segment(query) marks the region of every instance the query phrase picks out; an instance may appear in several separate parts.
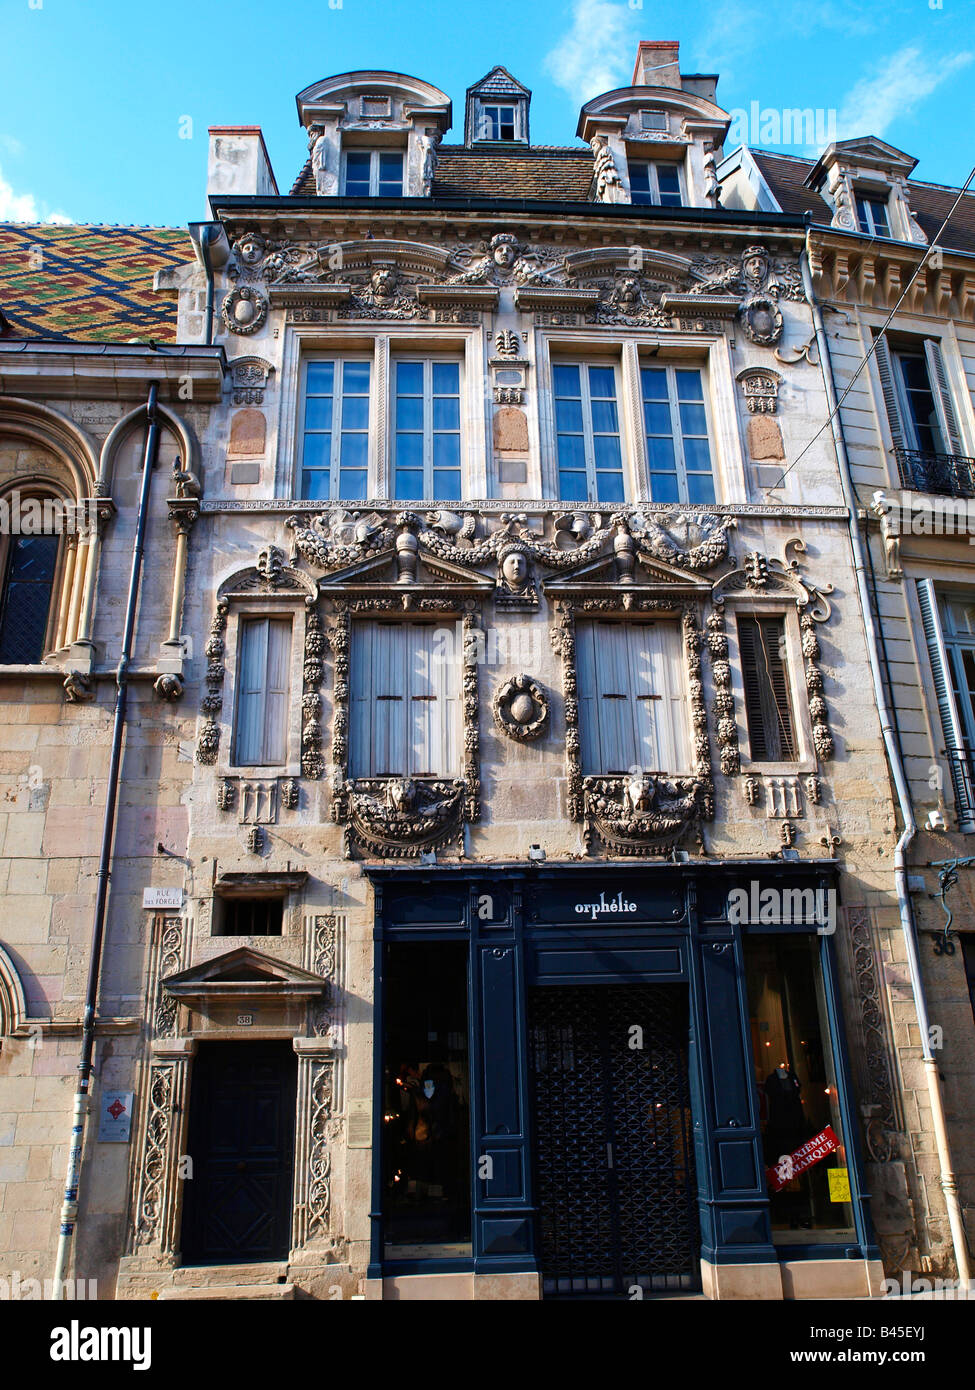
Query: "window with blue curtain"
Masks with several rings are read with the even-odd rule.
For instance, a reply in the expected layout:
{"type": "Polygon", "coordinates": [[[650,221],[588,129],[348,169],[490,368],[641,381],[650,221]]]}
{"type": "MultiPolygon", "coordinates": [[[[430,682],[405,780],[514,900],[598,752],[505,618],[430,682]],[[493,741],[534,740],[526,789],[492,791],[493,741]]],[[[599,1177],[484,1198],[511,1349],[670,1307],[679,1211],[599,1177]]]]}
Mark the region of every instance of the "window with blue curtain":
{"type": "Polygon", "coordinates": [[[310,500],[362,500],[368,496],[368,434],[371,364],[365,360],[343,359],[313,359],[305,364],[304,377],[300,497],[310,500]]]}
{"type": "Polygon", "coordinates": [[[625,502],[625,493],[615,366],[609,364],[556,362],[552,368],[560,500],[613,504],[625,502]]]}
{"type": "Polygon", "coordinates": [[[655,502],[714,503],[715,493],[702,372],[698,369],[669,366],[644,366],[640,372],[647,451],[651,500],[655,502]]]}

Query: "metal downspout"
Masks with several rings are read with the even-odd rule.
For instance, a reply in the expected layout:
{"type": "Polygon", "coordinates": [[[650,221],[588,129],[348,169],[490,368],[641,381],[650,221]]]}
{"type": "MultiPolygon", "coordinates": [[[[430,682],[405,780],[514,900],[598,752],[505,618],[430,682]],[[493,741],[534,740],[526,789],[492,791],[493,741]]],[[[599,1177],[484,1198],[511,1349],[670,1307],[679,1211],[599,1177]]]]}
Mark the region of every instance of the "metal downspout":
{"type": "Polygon", "coordinates": [[[911,981],[912,993],[920,1032],[923,1064],[926,1077],[939,1162],[940,1184],[944,1195],[959,1279],[964,1288],[970,1285],[969,1253],[955,1175],[953,1169],[940,1078],[931,1045],[927,1010],[918,952],[917,934],[907,882],[906,855],[917,832],[910,792],[880,668],[878,631],[868,589],[865,547],[857,519],[857,503],[841,420],[824,322],[814,292],[808,256],[810,229],[806,230],[806,247],[800,257],[803,285],[810,306],[830,414],[830,424],[847,508],[856,582],[866,635],[868,655],[884,742],[904,827],[896,845],[894,859],[896,892],[911,981]]]}
{"type": "Polygon", "coordinates": [[[149,389],[143,469],[122,646],[116,675],[117,689],[107,791],[101,843],[82,1030],[82,1042],[77,1071],[78,1075],[56,1259],[50,1299],[58,1302],[64,1295],[63,1283],[78,1218],[78,1199],[86,1118],[93,1059],[95,1021],[120,774],[128,688],[128,667],[131,657],[141,577],[151,479],[158,451],[160,426],[157,410],[158,383],[152,382],[149,389]]]}

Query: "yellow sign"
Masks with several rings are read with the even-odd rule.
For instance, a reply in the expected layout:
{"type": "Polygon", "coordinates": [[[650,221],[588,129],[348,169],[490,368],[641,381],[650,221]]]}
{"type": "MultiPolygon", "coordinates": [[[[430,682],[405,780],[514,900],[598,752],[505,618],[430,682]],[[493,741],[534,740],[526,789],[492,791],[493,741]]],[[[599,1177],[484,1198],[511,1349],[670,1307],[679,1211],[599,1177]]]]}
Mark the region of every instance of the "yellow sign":
{"type": "Polygon", "coordinates": [[[851,1202],[851,1195],[848,1168],[830,1168],[828,1172],[829,1193],[830,1201],[836,1203],[851,1202]]]}

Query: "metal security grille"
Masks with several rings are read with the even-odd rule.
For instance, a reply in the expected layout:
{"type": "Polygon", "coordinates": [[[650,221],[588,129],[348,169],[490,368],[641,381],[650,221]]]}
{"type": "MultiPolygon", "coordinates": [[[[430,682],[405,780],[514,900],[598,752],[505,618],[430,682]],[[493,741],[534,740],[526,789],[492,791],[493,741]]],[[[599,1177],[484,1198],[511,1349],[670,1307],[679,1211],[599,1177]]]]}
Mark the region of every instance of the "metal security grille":
{"type": "Polygon", "coordinates": [[[535,1179],[544,1295],[549,1296],[627,1297],[635,1284],[650,1292],[698,1288],[700,1250],[688,1080],[686,991],[682,986],[637,984],[533,988],[529,1005],[535,1179]]]}

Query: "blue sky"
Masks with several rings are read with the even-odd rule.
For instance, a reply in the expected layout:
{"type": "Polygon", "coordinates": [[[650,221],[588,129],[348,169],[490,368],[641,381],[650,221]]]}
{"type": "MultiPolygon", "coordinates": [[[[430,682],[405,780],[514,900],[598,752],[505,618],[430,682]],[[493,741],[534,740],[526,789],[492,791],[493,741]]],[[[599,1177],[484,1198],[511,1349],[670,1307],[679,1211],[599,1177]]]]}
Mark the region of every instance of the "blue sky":
{"type": "Polygon", "coordinates": [[[920,158],[917,177],[957,185],[967,176],[973,156],[971,91],[975,80],[975,0],[772,0],[764,5],[686,0],[679,6],[646,0],[578,0],[541,4],[526,0],[283,0],[210,5],[191,0],[145,5],[133,0],[0,0],[0,46],[6,57],[0,93],[0,220],[180,225],[205,215],[206,131],[213,124],[261,124],[280,187],[288,189],[307,152],[294,105],[294,93],[324,76],[362,67],[389,68],[422,77],[450,93],[455,125],[446,139],[462,141],[464,89],[500,61],[533,90],[532,135],[536,143],[572,144],[580,105],[592,95],[630,81],[638,39],[680,40],[682,70],[720,73],[718,99],[728,111],[803,107],[835,112],[838,135],[875,134],[920,158]]]}

